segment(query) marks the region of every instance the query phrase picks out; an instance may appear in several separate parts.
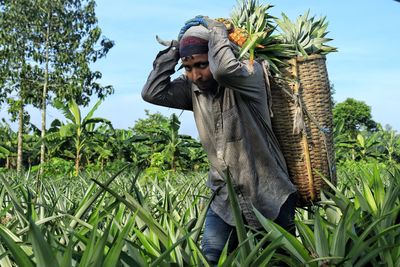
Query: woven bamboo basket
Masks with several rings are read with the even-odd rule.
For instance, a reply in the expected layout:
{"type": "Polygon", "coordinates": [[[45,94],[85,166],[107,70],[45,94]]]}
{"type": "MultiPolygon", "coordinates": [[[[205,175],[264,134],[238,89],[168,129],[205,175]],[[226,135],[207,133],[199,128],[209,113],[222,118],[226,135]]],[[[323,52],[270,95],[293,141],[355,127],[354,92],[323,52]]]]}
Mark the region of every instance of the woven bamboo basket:
{"type": "Polygon", "coordinates": [[[319,55],[311,55],[311,56],[292,59],[289,67],[284,75],[285,79],[272,79],[271,84],[272,110],[273,114],[272,125],[274,132],[279,142],[286,161],[291,179],[297,186],[300,197],[300,205],[307,205],[320,199],[320,191],[326,185],[320,175],[322,175],[335,184],[336,180],[333,140],[333,122],[331,94],[326,66],[325,56],[319,55]]]}

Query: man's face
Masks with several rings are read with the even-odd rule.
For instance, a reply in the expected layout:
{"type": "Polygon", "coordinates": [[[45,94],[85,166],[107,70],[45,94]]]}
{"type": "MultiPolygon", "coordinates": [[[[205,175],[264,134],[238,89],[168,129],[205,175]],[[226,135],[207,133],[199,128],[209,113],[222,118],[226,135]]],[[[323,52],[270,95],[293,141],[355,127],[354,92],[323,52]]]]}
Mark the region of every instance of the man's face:
{"type": "Polygon", "coordinates": [[[218,85],[216,81],[215,81],[209,68],[208,54],[196,54],[191,56],[182,58],[183,67],[184,67],[186,75],[190,81],[191,81],[199,87],[199,89],[206,91],[212,91],[216,90],[218,85]]]}

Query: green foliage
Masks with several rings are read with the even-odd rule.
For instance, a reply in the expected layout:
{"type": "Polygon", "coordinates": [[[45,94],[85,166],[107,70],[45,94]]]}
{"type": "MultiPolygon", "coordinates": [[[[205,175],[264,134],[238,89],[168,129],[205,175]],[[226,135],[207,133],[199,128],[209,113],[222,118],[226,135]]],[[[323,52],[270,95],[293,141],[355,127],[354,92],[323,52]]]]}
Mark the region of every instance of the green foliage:
{"type": "MultiPolygon", "coordinates": [[[[103,87],[96,82],[102,75],[97,71],[92,71],[89,65],[106,55],[113,46],[113,42],[106,38],[100,40],[101,30],[97,24],[97,19],[95,13],[95,2],[91,0],[68,1],[52,0],[35,1],[27,0],[20,1],[4,1],[0,16],[2,28],[0,32],[1,36],[2,56],[8,59],[0,62],[13,65],[19,66],[22,82],[30,82],[30,87],[26,94],[36,99],[36,105],[43,101],[42,97],[51,97],[46,91],[42,92],[43,86],[48,83],[47,90],[54,93],[57,98],[64,100],[73,98],[79,103],[88,104],[90,95],[96,93],[101,99],[113,91],[111,86],[103,87]]],[[[4,70],[1,76],[9,81],[12,76],[10,72],[13,68],[8,71],[4,70]]],[[[19,86],[24,85],[20,82],[19,86]]]]}
{"type": "MultiPolygon", "coordinates": [[[[65,159],[54,157],[52,157],[49,161],[45,162],[43,166],[43,171],[42,175],[46,177],[50,177],[54,175],[54,174],[67,176],[71,176],[74,172],[74,163],[71,161],[65,159]]],[[[32,173],[38,173],[40,169],[40,165],[36,165],[31,168],[32,173]]]]}
{"type": "Polygon", "coordinates": [[[0,162],[4,162],[3,166],[7,167],[5,168],[10,168],[12,164],[12,159],[16,157],[16,146],[17,134],[13,131],[8,123],[4,121],[4,118],[3,120],[0,124],[0,162]]]}
{"type": "MultiPolygon", "coordinates": [[[[22,177],[0,174],[0,240],[0,261],[3,266],[36,266],[122,266],[209,266],[200,249],[201,230],[211,197],[204,184],[206,175],[200,174],[189,176],[175,173],[165,180],[154,179],[139,184],[139,174],[133,177],[129,174],[137,172],[134,166],[127,165],[114,174],[104,174],[88,173],[77,178],[59,177],[40,181],[41,185],[30,176],[22,177]],[[42,187],[41,191],[36,191],[38,186],[42,187]]],[[[223,251],[218,266],[278,266],[284,264],[288,266],[377,266],[398,266],[400,253],[399,243],[400,239],[400,170],[388,170],[383,164],[348,162],[338,171],[339,183],[323,196],[323,200],[308,210],[298,210],[296,216],[297,237],[293,236],[282,228],[255,211],[263,227],[263,231],[247,228],[241,220],[236,221],[241,225],[239,247],[231,253],[223,251]]],[[[238,204],[234,202],[232,208],[240,212],[238,204]]],[[[231,196],[236,195],[230,186],[231,196]]]]}
{"type": "MultiPolygon", "coordinates": [[[[14,116],[18,113],[20,125],[19,131],[21,137],[24,123],[28,120],[24,116],[24,108],[26,104],[31,104],[42,109],[41,146],[41,163],[44,163],[45,153],[46,113],[47,101],[51,99],[57,99],[64,102],[72,99],[81,104],[87,105],[93,92],[101,99],[114,92],[112,86],[101,86],[97,81],[101,76],[100,72],[91,70],[90,64],[105,56],[113,46],[113,42],[105,38],[100,41],[101,31],[97,24],[97,19],[95,15],[95,0],[65,0],[44,0],[40,1],[22,0],[20,1],[4,1],[0,13],[0,52],[0,103],[7,99],[10,108],[9,112],[14,116]],[[18,99],[12,100],[11,95],[17,95],[18,99]]],[[[18,167],[21,165],[22,157],[21,153],[22,139],[19,139],[18,167]]]]}
{"type": "Polygon", "coordinates": [[[400,135],[389,126],[382,128],[381,125],[372,120],[371,111],[370,107],[363,102],[352,99],[347,99],[346,101],[337,104],[333,110],[334,118],[334,141],[336,157],[337,162],[340,164],[346,161],[363,161],[368,162],[372,161],[386,163],[389,167],[400,163],[400,135]]]}
{"type": "MultiPolygon", "coordinates": [[[[103,118],[93,117],[100,104],[100,99],[85,116],[81,114],[81,108],[73,100],[67,105],[55,100],[54,105],[60,109],[65,116],[66,122],[62,122],[57,119],[52,122],[44,139],[47,148],[48,162],[42,165],[42,174],[48,176],[64,174],[69,176],[67,172],[73,160],[75,176],[84,167],[86,171],[115,170],[127,162],[132,162],[144,168],[148,179],[158,176],[159,178],[166,177],[174,172],[202,171],[208,169],[208,162],[201,144],[190,136],[179,134],[180,121],[175,114],[168,118],[158,113],[154,114],[147,113],[148,118],[139,120],[131,130],[114,129],[109,121],[103,118]]],[[[39,160],[41,131],[32,124],[31,133],[24,134],[24,165],[36,173],[40,171],[39,160]]],[[[0,132],[3,133],[0,138],[0,165],[10,169],[15,166],[16,150],[16,135],[5,121],[0,127],[0,132]]]]}
{"type": "MultiPolygon", "coordinates": [[[[67,138],[71,138],[73,144],[74,150],[69,155],[74,158],[75,164],[75,176],[77,176],[79,172],[81,160],[88,147],[92,145],[90,141],[95,138],[89,138],[98,131],[96,128],[97,124],[107,125],[110,129],[114,130],[113,129],[111,122],[103,118],[97,118],[93,117],[94,113],[97,109],[101,103],[100,99],[92,108],[85,117],[81,117],[81,112],[77,103],[72,99],[68,104],[68,106],[64,106],[61,102],[55,102],[55,106],[62,111],[69,123],[61,126],[59,130],[61,137],[67,138]]],[[[102,157],[107,156],[106,152],[103,150],[99,152],[103,153],[102,157]]],[[[100,150],[99,146],[94,147],[100,150]]]]}
{"type": "Polygon", "coordinates": [[[32,79],[33,75],[38,74],[37,69],[29,63],[32,55],[33,43],[28,44],[31,37],[30,28],[31,24],[26,22],[33,21],[33,17],[39,12],[34,12],[34,8],[30,0],[23,0],[21,1],[3,1],[0,12],[0,68],[0,103],[9,102],[12,114],[16,114],[24,106],[28,103],[37,103],[40,81],[36,79],[32,79]],[[17,96],[17,99],[11,99],[12,95],[17,96]]]}
{"type": "Polygon", "coordinates": [[[166,181],[162,184],[155,180],[144,185],[136,184],[137,177],[133,180],[128,176],[121,176],[122,170],[109,178],[100,176],[88,187],[75,182],[65,186],[66,180],[57,184],[53,182],[45,185],[42,198],[38,199],[29,209],[24,209],[24,203],[30,203],[29,195],[33,195],[35,186],[29,188],[24,186],[27,182],[20,181],[20,190],[14,190],[17,181],[8,184],[8,179],[2,179],[0,204],[8,206],[6,213],[8,220],[4,221],[7,227],[0,225],[0,235],[1,243],[7,251],[0,256],[0,260],[9,262],[26,263],[20,266],[119,266],[124,263],[130,266],[158,266],[173,262],[182,266],[202,264],[208,266],[197,244],[206,211],[199,203],[205,198],[204,176],[182,177],[175,177],[176,182],[166,181]],[[30,237],[30,242],[21,246],[19,243],[28,236],[30,237]],[[2,201],[10,196],[14,204],[2,201]],[[123,185],[127,183],[131,184],[129,192],[123,185]],[[25,229],[14,234],[19,227],[25,229]],[[41,206],[45,211],[40,213],[41,206]],[[41,257],[47,253],[48,257],[41,257]]]}
{"type": "Polygon", "coordinates": [[[373,120],[372,121],[371,108],[362,101],[360,101],[350,98],[348,98],[343,102],[336,104],[333,110],[334,121],[334,125],[338,125],[343,122],[343,131],[344,131],[354,137],[362,130],[375,131],[377,127],[377,123],[373,120]]]}
{"type": "Polygon", "coordinates": [[[380,147],[381,152],[385,154],[387,160],[390,165],[400,162],[400,135],[394,130],[389,127],[385,129],[379,128],[380,134],[381,132],[380,139],[380,143],[381,149],[380,147]]]}
{"type": "Polygon", "coordinates": [[[155,173],[164,177],[170,171],[188,171],[193,170],[197,171],[206,169],[208,166],[205,154],[199,142],[189,136],[179,134],[180,123],[177,116],[173,113],[169,119],[158,112],[153,114],[146,110],[147,118],[138,120],[132,130],[135,135],[141,136],[146,138],[143,142],[137,143],[135,147],[138,153],[136,154],[142,154],[139,160],[147,169],[146,172],[151,178],[155,173]]]}
{"type": "Polygon", "coordinates": [[[372,132],[364,130],[359,132],[356,136],[349,134],[351,133],[344,131],[343,122],[335,126],[334,139],[336,158],[337,162],[340,164],[347,161],[379,162],[387,164],[389,167],[400,163],[400,135],[390,128],[384,129],[379,126],[376,130],[372,132]]]}

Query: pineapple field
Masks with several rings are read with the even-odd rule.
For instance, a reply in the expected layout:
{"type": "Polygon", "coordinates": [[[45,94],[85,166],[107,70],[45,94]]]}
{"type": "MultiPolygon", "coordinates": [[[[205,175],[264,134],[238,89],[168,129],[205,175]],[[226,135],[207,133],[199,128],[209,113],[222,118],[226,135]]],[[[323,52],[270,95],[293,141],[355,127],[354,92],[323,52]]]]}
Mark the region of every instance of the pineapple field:
{"type": "MultiPolygon", "coordinates": [[[[149,177],[138,170],[137,165],[127,163],[117,171],[93,171],[81,173],[78,177],[54,174],[39,181],[34,173],[18,175],[9,171],[1,174],[0,200],[2,209],[1,213],[0,236],[1,266],[209,266],[202,254],[199,242],[207,208],[211,196],[209,190],[205,187],[206,173],[202,172],[189,173],[173,172],[164,175],[160,172],[149,177]]],[[[363,161],[344,161],[338,169],[338,185],[323,193],[322,199],[312,206],[296,209],[296,237],[290,234],[277,225],[258,214],[264,230],[247,229],[245,225],[240,225],[241,243],[235,251],[229,254],[225,251],[219,260],[219,266],[280,266],[283,262],[288,266],[399,266],[400,223],[399,218],[400,174],[398,166],[393,168],[382,162],[367,163],[363,161]]]]}
{"type": "MultiPolygon", "coordinates": [[[[181,115],[166,116],[159,112],[145,111],[145,117],[138,119],[129,129],[117,129],[109,119],[98,116],[98,110],[113,91],[113,86],[101,86],[96,80],[101,78],[101,73],[92,70],[90,65],[105,58],[115,43],[102,35],[94,11],[95,1],[32,1],[0,1],[0,103],[8,103],[11,116],[19,122],[16,130],[4,118],[0,123],[0,267],[29,266],[51,267],[88,266],[210,266],[202,252],[201,243],[206,213],[214,195],[206,185],[209,164],[201,143],[190,135],[181,134],[181,115]],[[25,108],[29,104],[41,110],[43,124],[40,129],[30,122],[30,115],[25,108]],[[59,111],[63,119],[54,118],[46,128],[46,108],[50,105],[59,111]],[[90,104],[90,95],[97,95],[100,100],[90,104]]],[[[263,228],[253,229],[244,223],[230,176],[225,177],[234,214],[239,245],[230,253],[226,244],[217,266],[311,266],[400,266],[400,134],[389,126],[384,127],[372,118],[371,109],[365,102],[350,98],[338,103],[333,100],[334,88],[329,79],[326,58],[339,49],[327,43],[334,40],[328,36],[328,18],[312,16],[309,9],[294,20],[283,12],[279,18],[270,14],[273,6],[254,0],[239,0],[227,17],[214,18],[225,25],[236,57],[247,62],[250,72],[256,60],[265,66],[270,85],[269,97],[273,128],[287,162],[289,173],[299,190],[301,201],[296,209],[294,236],[253,209],[263,228]]]]}

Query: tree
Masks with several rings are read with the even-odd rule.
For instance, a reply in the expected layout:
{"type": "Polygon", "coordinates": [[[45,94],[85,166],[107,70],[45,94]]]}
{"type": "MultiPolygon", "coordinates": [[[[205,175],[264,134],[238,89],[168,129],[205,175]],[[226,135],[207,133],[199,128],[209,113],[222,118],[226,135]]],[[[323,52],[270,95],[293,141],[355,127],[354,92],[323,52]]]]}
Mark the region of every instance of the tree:
{"type": "Polygon", "coordinates": [[[22,166],[22,157],[23,137],[24,127],[26,123],[26,115],[24,109],[25,105],[29,103],[35,103],[38,87],[38,82],[31,76],[37,74],[37,69],[31,65],[30,60],[32,53],[32,47],[29,42],[31,34],[30,31],[30,22],[33,18],[35,12],[31,8],[31,1],[25,0],[19,1],[2,1],[0,4],[0,95],[0,104],[6,102],[9,104],[9,111],[12,115],[12,120],[18,120],[17,155],[17,172],[20,173],[22,166]]]}
{"type": "MultiPolygon", "coordinates": [[[[68,101],[73,99],[79,104],[88,105],[90,95],[94,92],[102,99],[113,91],[111,86],[101,87],[95,80],[101,77],[101,73],[91,71],[89,65],[98,59],[104,57],[113,46],[113,42],[107,39],[104,39],[100,42],[101,46],[98,50],[95,46],[100,38],[101,31],[97,24],[97,19],[95,15],[95,2],[92,0],[87,1],[85,0],[78,1],[74,0],[41,0],[38,5],[38,9],[44,12],[37,17],[37,21],[35,26],[36,40],[40,40],[35,48],[36,62],[41,64],[41,68],[44,72],[44,79],[41,102],[42,116],[42,140],[45,136],[46,128],[46,112],[47,100],[50,95],[49,91],[53,93],[57,99],[62,100],[66,99],[68,101]],[[66,91],[61,89],[66,87],[66,91]]],[[[41,149],[41,163],[44,163],[45,146],[43,141],[41,149]]]]}
{"type": "Polygon", "coordinates": [[[377,124],[372,118],[371,112],[371,108],[362,101],[358,101],[352,98],[348,98],[343,102],[336,104],[333,110],[334,121],[334,125],[338,125],[343,122],[343,131],[349,133],[352,138],[356,138],[357,134],[362,130],[365,130],[373,132],[377,130],[377,124]]]}
{"type": "Polygon", "coordinates": [[[15,1],[9,0],[5,2],[2,10],[5,24],[10,26],[2,28],[2,35],[21,35],[25,37],[18,43],[14,42],[6,42],[2,45],[9,51],[18,50],[18,45],[27,49],[22,53],[19,62],[25,62],[29,67],[27,68],[30,79],[36,83],[35,92],[40,85],[41,91],[32,103],[42,111],[42,118],[41,135],[42,139],[41,152],[41,164],[45,158],[46,110],[48,101],[55,99],[66,102],[73,99],[79,104],[87,105],[93,92],[101,99],[113,92],[112,86],[102,86],[95,81],[102,77],[100,72],[91,70],[90,64],[105,56],[112,47],[114,43],[105,37],[100,41],[100,45],[96,47],[101,35],[101,31],[97,24],[97,19],[95,15],[95,0],[25,0],[15,1]]]}

